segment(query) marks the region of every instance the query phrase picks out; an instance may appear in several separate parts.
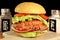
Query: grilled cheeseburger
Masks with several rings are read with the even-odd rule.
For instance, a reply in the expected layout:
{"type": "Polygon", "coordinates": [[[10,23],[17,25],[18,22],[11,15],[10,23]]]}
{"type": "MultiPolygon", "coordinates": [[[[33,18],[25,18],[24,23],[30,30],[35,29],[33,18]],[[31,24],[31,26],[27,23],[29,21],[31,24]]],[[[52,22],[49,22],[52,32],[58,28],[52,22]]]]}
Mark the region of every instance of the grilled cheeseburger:
{"type": "Polygon", "coordinates": [[[48,24],[46,20],[49,18],[45,15],[46,13],[46,12],[43,6],[39,4],[32,2],[22,2],[24,3],[20,3],[20,4],[16,6],[15,11],[16,13],[12,19],[13,23],[12,30],[17,34],[23,37],[35,37],[40,35],[44,33],[48,30],[48,24]]]}

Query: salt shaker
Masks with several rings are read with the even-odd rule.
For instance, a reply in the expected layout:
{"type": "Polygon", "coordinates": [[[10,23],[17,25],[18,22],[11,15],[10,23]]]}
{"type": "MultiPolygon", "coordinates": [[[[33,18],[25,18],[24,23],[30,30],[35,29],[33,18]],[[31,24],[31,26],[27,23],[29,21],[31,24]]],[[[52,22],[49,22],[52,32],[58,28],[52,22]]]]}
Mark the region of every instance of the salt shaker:
{"type": "Polygon", "coordinates": [[[10,29],[12,22],[12,16],[10,10],[11,9],[4,8],[2,9],[1,10],[1,28],[2,32],[10,31],[10,29]]]}
{"type": "Polygon", "coordinates": [[[60,14],[59,10],[51,10],[51,16],[49,18],[49,31],[56,32],[56,33],[60,33],[60,14]]]}

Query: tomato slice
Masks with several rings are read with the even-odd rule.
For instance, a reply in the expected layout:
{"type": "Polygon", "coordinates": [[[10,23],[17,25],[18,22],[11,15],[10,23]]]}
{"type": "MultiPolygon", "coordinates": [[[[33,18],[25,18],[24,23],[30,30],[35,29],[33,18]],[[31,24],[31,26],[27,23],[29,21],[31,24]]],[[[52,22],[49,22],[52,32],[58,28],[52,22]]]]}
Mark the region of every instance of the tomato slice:
{"type": "MultiPolygon", "coordinates": [[[[30,14],[22,13],[17,13],[13,16],[15,16],[19,17],[28,15],[30,14]]],[[[46,20],[49,19],[47,18],[49,17],[44,14],[38,14],[40,16],[46,20]]],[[[37,15],[37,14],[36,14],[36,15],[37,15]]]]}
{"type": "Polygon", "coordinates": [[[13,16],[15,16],[19,17],[28,15],[29,14],[22,13],[18,13],[13,16]]]}
{"type": "Polygon", "coordinates": [[[39,16],[40,16],[46,20],[49,19],[47,18],[49,17],[44,14],[39,14],[39,16]]]}

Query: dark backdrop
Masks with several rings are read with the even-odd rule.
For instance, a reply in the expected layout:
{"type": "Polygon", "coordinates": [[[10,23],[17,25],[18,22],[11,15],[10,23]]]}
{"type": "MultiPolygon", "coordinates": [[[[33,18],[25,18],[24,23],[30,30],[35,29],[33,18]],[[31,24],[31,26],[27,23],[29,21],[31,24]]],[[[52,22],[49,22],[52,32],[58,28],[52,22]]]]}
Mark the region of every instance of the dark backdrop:
{"type": "MultiPolygon", "coordinates": [[[[10,8],[10,9],[12,16],[15,14],[14,9],[16,5],[22,2],[29,2],[27,1],[31,2],[35,2],[44,6],[46,10],[47,13],[45,14],[48,16],[52,15],[50,13],[50,12],[52,9],[56,9],[60,10],[60,5],[59,7],[60,3],[58,0],[0,0],[0,9],[3,8],[10,8]]],[[[1,14],[1,13],[0,12],[0,14],[1,14]]]]}

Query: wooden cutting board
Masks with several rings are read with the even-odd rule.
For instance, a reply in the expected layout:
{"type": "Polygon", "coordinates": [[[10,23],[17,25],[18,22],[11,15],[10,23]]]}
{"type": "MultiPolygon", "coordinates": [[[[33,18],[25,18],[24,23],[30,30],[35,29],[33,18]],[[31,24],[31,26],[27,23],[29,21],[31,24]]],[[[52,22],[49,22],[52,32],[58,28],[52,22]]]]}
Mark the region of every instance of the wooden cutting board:
{"type": "Polygon", "coordinates": [[[39,37],[33,38],[25,38],[18,36],[12,32],[10,31],[11,32],[6,32],[2,34],[6,37],[0,40],[60,40],[60,34],[57,34],[53,32],[48,32],[43,35],[39,37]]]}

